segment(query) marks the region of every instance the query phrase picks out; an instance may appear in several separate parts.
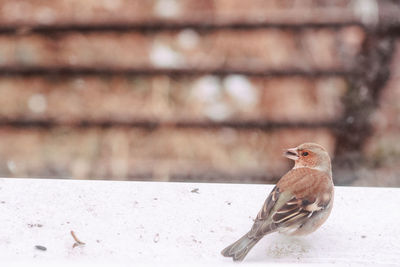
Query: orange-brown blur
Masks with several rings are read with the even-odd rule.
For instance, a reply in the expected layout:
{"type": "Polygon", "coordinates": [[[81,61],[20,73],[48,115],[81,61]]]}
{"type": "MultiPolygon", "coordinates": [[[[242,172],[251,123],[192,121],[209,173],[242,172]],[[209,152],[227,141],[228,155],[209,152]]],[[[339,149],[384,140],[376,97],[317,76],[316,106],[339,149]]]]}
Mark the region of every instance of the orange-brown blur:
{"type": "Polygon", "coordinates": [[[285,149],[308,141],[323,145],[331,157],[336,185],[400,186],[400,69],[399,43],[395,34],[390,34],[391,26],[395,27],[399,17],[391,7],[391,1],[378,1],[379,10],[393,10],[393,13],[365,16],[362,1],[338,0],[331,1],[233,0],[129,0],[107,1],[0,0],[0,177],[12,177],[215,182],[274,183],[292,166],[292,161],[280,156],[285,149]]]}

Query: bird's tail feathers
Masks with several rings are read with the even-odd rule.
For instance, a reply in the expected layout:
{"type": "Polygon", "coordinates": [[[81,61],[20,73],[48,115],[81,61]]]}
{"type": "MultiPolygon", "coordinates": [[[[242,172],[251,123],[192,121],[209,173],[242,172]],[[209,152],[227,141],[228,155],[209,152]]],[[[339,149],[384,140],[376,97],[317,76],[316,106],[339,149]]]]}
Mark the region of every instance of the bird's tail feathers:
{"type": "Polygon", "coordinates": [[[242,261],[250,250],[260,239],[261,238],[249,238],[247,234],[245,234],[245,235],[235,242],[229,246],[222,250],[221,254],[226,257],[232,257],[234,261],[242,261]]]}

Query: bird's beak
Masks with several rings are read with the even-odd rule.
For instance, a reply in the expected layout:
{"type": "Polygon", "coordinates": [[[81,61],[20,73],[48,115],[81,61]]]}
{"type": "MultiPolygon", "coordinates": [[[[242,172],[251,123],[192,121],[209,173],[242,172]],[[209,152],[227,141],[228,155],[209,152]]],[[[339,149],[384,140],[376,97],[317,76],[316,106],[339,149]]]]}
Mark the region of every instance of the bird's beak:
{"type": "Polygon", "coordinates": [[[289,148],[291,149],[287,149],[287,150],[284,154],[284,156],[290,159],[295,160],[295,161],[299,159],[299,154],[298,156],[297,148],[289,148]]]}

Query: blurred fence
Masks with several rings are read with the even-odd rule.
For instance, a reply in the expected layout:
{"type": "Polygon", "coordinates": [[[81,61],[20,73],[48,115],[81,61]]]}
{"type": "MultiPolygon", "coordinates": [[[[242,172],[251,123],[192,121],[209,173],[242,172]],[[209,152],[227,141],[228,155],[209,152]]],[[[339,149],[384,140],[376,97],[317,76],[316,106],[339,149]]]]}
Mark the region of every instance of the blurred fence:
{"type": "Polygon", "coordinates": [[[56,177],[157,180],[273,182],[288,168],[289,162],[281,158],[282,149],[309,140],[325,145],[334,157],[334,171],[337,184],[400,185],[397,176],[400,148],[392,145],[400,125],[398,118],[400,97],[396,77],[395,50],[399,33],[400,9],[395,1],[246,1],[177,1],[171,0],[145,1],[39,1],[18,2],[3,0],[0,4],[0,172],[1,176],[56,177]],[[385,177],[377,182],[371,169],[383,171],[385,177]]]}

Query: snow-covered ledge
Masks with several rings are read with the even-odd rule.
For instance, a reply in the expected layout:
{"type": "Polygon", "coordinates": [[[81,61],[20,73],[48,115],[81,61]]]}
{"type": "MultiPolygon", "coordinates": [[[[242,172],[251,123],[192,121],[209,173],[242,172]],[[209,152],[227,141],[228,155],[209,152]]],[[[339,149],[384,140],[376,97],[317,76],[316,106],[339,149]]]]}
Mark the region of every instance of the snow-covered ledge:
{"type": "MultiPolygon", "coordinates": [[[[136,266],[140,265],[155,266],[169,265],[173,266],[208,265],[212,266],[233,265],[231,259],[221,257],[220,251],[247,231],[272,186],[267,185],[211,184],[149,182],[74,181],[69,180],[17,179],[0,178],[0,258],[3,266],[136,266]],[[72,232],[86,245],[80,245],[72,238],[72,232]]],[[[371,188],[337,187],[333,211],[327,222],[316,232],[307,237],[295,238],[274,234],[265,237],[249,254],[241,266],[290,263],[357,264],[400,264],[400,188],[371,188]]]]}

